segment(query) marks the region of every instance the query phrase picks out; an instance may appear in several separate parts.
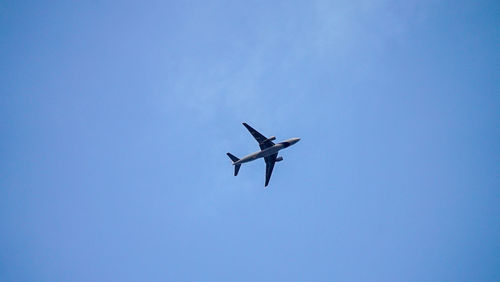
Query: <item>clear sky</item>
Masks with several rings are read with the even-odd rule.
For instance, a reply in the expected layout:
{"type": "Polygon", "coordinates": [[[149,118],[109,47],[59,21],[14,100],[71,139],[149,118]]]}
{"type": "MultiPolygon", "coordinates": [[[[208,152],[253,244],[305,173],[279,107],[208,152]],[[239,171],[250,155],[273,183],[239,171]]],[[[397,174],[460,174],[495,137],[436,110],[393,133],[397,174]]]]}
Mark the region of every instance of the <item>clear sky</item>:
{"type": "Polygon", "coordinates": [[[317,1],[1,1],[0,9],[0,281],[500,281],[500,29],[498,1],[372,1],[317,1]],[[226,151],[241,157],[258,149],[257,143],[240,123],[245,121],[264,134],[281,140],[300,136],[302,141],[282,152],[285,161],[276,164],[269,188],[264,189],[265,164],[261,160],[244,165],[236,178],[226,151]]]}

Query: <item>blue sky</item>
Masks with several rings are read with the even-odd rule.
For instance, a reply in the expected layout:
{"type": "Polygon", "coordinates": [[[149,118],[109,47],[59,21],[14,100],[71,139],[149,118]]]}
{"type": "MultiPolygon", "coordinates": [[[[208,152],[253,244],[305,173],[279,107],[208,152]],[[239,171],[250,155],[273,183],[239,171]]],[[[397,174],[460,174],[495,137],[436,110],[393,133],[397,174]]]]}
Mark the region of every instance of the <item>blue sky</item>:
{"type": "Polygon", "coordinates": [[[500,165],[499,4],[495,1],[376,1],[169,1],[135,2],[90,1],[82,3],[27,1],[5,1],[0,4],[0,281],[500,281],[500,165]],[[281,140],[299,136],[303,140],[282,153],[284,160],[276,165],[269,189],[264,189],[264,161],[245,164],[236,178],[226,152],[241,156],[257,150],[257,144],[240,123],[245,121],[264,134],[281,140]]]}

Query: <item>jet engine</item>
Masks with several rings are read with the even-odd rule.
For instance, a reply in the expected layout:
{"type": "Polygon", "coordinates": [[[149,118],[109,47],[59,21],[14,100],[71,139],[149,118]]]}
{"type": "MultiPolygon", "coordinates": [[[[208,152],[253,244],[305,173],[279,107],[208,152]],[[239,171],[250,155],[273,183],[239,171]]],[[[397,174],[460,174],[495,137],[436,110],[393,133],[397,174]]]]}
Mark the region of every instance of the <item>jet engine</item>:
{"type": "Polygon", "coordinates": [[[283,158],[284,157],[280,156],[276,158],[276,162],[279,162],[283,160],[283,158]]]}
{"type": "Polygon", "coordinates": [[[264,144],[266,142],[275,140],[277,138],[274,136],[269,137],[271,138],[266,139],[262,142],[259,144],[264,144]]]}

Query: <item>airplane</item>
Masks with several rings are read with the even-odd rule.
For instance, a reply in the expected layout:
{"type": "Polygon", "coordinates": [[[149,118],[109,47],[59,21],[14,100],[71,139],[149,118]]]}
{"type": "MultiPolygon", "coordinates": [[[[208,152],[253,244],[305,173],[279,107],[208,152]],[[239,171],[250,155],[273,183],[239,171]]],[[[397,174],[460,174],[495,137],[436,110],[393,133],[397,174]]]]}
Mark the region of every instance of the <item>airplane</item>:
{"type": "Polygon", "coordinates": [[[300,141],[300,138],[291,138],[282,142],[276,144],[272,142],[277,138],[274,136],[267,138],[246,123],[243,124],[259,144],[261,150],[254,153],[248,155],[240,159],[228,152],[227,154],[229,158],[233,161],[234,168],[234,176],[237,176],[240,168],[241,164],[249,162],[260,158],[264,158],[266,165],[266,172],[265,187],[267,187],[275,164],[275,162],[279,162],[283,160],[283,156],[278,156],[278,151],[286,148],[300,141]]]}

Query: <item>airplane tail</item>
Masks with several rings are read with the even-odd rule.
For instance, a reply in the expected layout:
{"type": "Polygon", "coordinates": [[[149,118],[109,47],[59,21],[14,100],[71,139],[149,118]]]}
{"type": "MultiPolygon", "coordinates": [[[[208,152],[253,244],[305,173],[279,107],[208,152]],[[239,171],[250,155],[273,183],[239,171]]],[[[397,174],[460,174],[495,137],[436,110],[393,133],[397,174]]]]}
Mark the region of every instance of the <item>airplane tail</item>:
{"type": "Polygon", "coordinates": [[[241,164],[234,164],[234,162],[238,161],[240,159],[230,153],[227,153],[228,156],[233,162],[233,165],[235,165],[234,176],[238,176],[237,175],[241,166],[241,164]]]}

